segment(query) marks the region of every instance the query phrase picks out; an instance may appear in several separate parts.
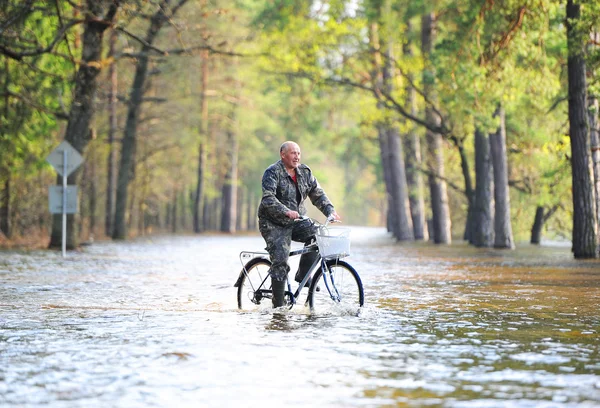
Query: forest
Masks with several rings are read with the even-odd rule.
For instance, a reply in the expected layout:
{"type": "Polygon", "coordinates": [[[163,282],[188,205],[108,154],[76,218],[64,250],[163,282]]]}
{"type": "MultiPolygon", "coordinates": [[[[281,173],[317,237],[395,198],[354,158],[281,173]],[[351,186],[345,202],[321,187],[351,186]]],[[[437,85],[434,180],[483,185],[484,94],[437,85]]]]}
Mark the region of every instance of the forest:
{"type": "Polygon", "coordinates": [[[63,181],[45,159],[64,139],[85,157],[82,165],[68,177],[68,184],[78,186],[78,212],[67,216],[67,244],[70,249],[95,239],[124,240],[147,234],[255,231],[263,170],[278,159],[279,145],[289,139],[302,147],[303,162],[310,166],[347,225],[386,226],[396,241],[429,240],[441,246],[464,240],[475,246],[514,249],[517,242],[540,244],[542,239],[570,241],[574,258],[599,258],[600,241],[600,148],[599,133],[600,1],[507,0],[270,0],[1,0],[0,11],[0,246],[60,247],[61,215],[48,212],[48,188],[63,181]]]}

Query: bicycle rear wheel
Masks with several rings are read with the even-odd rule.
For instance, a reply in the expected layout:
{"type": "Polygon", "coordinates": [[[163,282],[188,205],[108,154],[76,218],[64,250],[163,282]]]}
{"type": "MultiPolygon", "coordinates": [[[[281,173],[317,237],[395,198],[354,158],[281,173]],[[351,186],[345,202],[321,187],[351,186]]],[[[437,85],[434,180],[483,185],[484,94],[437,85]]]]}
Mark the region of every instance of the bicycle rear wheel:
{"type": "Polygon", "coordinates": [[[262,258],[255,258],[250,261],[244,266],[236,283],[237,289],[237,296],[238,308],[241,310],[255,310],[261,306],[267,304],[271,306],[272,293],[271,288],[271,281],[269,271],[271,264],[269,260],[262,258]]]}
{"type": "Polygon", "coordinates": [[[349,263],[334,259],[326,262],[326,269],[324,275],[322,267],[317,271],[314,276],[309,290],[308,301],[311,311],[327,312],[328,311],[356,314],[364,304],[364,292],[362,282],[356,270],[349,263]]]}

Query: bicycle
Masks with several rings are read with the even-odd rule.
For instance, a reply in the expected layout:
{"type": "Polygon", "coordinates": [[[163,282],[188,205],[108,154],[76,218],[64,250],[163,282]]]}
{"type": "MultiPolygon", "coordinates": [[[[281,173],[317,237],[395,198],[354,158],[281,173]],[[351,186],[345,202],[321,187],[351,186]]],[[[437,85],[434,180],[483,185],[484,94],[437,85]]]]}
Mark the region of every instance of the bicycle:
{"type": "MultiPolygon", "coordinates": [[[[306,303],[312,312],[316,309],[321,309],[331,305],[335,305],[356,314],[364,304],[364,292],[361,279],[357,271],[347,262],[340,259],[349,255],[349,248],[350,244],[348,228],[328,228],[329,218],[323,226],[314,219],[310,219],[317,230],[314,242],[300,249],[290,251],[289,258],[311,252],[315,252],[319,254],[302,281],[298,283],[297,289],[293,293],[289,277],[287,281],[287,289],[285,293],[286,303],[290,310],[296,303],[302,290],[310,279],[306,303]]],[[[270,305],[272,297],[271,280],[269,273],[271,263],[267,252],[241,251],[240,258],[242,269],[236,282],[238,309],[243,310],[252,310],[258,308],[264,302],[270,305]]]]}

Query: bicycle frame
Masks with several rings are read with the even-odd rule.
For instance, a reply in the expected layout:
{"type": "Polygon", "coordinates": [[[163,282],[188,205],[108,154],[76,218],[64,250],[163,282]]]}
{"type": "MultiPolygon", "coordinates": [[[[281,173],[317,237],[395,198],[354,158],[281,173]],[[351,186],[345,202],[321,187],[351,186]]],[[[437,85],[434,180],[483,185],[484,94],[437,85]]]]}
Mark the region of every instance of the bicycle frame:
{"type": "MultiPolygon", "coordinates": [[[[292,288],[288,278],[288,288],[287,292],[290,296],[290,308],[296,304],[296,300],[308,281],[314,274],[319,263],[323,272],[323,281],[330,297],[335,301],[339,301],[340,297],[334,282],[333,276],[326,274],[327,269],[326,260],[319,255],[310,267],[307,273],[294,292],[292,292],[292,288]],[[327,275],[329,275],[330,284],[328,282],[327,275]]],[[[268,252],[243,251],[240,254],[240,259],[243,269],[243,273],[247,275],[246,265],[253,259],[259,257],[269,260],[268,252]]],[[[256,302],[260,301],[263,297],[271,297],[272,291],[268,289],[261,289],[269,278],[270,280],[270,275],[267,275],[256,289],[250,281],[256,302]]],[[[300,249],[290,251],[289,258],[311,252],[319,252],[316,242],[300,249]]],[[[234,286],[238,286],[242,276],[241,274],[234,286]]]]}

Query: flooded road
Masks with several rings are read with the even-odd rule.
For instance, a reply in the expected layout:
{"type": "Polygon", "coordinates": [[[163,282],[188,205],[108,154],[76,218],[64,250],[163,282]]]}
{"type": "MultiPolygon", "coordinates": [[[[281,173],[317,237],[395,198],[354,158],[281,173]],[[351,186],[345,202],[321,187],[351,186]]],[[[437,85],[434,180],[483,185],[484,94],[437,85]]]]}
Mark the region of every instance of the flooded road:
{"type": "Polygon", "coordinates": [[[128,243],[98,243],[62,259],[59,252],[0,251],[0,406],[105,407],[269,407],[281,403],[281,407],[385,407],[408,406],[486,407],[600,407],[600,261],[574,261],[568,247],[520,247],[515,251],[479,250],[460,243],[447,248],[428,244],[394,244],[383,229],[353,228],[352,256],[346,259],[361,273],[367,303],[359,316],[311,313],[299,304],[286,315],[274,317],[268,309],[251,313],[237,312],[234,283],[241,268],[238,255],[241,250],[260,250],[265,246],[259,236],[191,236],[142,238],[128,243]]]}

